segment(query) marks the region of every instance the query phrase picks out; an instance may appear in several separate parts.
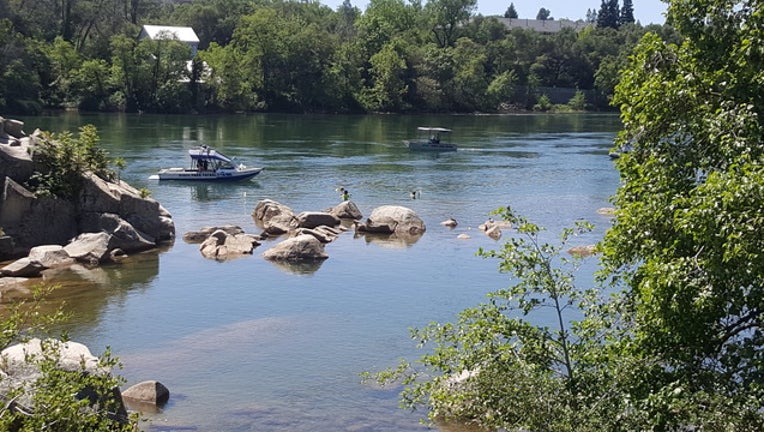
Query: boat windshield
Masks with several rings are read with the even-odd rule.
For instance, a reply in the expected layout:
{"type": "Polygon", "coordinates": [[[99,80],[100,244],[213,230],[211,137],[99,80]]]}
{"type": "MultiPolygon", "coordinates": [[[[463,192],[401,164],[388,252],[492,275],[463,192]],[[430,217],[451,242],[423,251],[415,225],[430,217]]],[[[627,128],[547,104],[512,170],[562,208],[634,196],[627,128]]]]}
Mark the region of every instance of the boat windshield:
{"type": "Polygon", "coordinates": [[[205,145],[203,145],[195,149],[190,150],[189,153],[191,157],[191,167],[193,170],[204,171],[215,171],[219,169],[235,169],[235,165],[233,159],[205,145]]]}
{"type": "Polygon", "coordinates": [[[222,160],[215,158],[206,158],[202,157],[200,158],[192,158],[192,169],[202,171],[214,171],[220,169],[236,169],[232,162],[222,160]]]}

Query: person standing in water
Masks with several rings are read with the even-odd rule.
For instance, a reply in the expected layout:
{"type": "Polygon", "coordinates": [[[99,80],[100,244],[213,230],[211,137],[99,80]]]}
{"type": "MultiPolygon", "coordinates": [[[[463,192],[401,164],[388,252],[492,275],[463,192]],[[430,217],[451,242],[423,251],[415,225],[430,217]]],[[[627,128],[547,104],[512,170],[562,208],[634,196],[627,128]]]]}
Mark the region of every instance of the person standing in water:
{"type": "Polygon", "coordinates": [[[343,187],[341,187],[337,190],[340,192],[340,196],[343,201],[348,201],[350,197],[350,192],[343,187]]]}

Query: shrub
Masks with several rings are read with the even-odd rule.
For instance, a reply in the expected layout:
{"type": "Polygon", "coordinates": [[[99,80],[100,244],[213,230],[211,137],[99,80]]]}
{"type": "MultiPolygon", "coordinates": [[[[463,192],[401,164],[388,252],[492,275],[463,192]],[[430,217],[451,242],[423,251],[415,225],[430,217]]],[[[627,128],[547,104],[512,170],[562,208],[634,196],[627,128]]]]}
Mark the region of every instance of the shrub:
{"type": "Polygon", "coordinates": [[[574,96],[568,101],[567,105],[571,110],[576,111],[584,111],[586,108],[586,99],[584,94],[582,90],[577,90],[574,96]]]}
{"type": "Polygon", "coordinates": [[[545,112],[550,110],[553,108],[553,104],[549,98],[546,94],[542,94],[539,98],[537,103],[533,106],[533,110],[536,111],[540,111],[545,112]]]}
{"type": "MultiPolygon", "coordinates": [[[[47,339],[41,343],[41,355],[27,357],[29,367],[41,371],[36,380],[20,383],[4,375],[0,379],[0,430],[11,432],[26,432],[50,430],[58,432],[97,431],[131,432],[136,430],[137,418],[126,418],[115,389],[123,383],[123,379],[110,373],[85,373],[84,363],[79,370],[63,370],[58,363],[58,349],[61,345],[47,339]]],[[[60,309],[50,314],[41,313],[42,300],[57,286],[36,286],[31,301],[21,301],[10,305],[0,322],[0,349],[4,349],[13,344],[25,341],[36,334],[47,334],[51,326],[66,318],[60,309]]],[[[119,366],[117,359],[112,357],[108,351],[99,358],[98,366],[107,371],[119,366]]]]}
{"type": "Polygon", "coordinates": [[[95,127],[91,125],[87,125],[80,128],[79,136],[75,138],[70,132],[63,132],[59,134],[44,133],[40,142],[32,148],[32,157],[36,164],[36,170],[25,185],[39,196],[53,196],[66,199],[75,197],[81,189],[84,175],[91,173],[107,180],[112,180],[117,176],[109,167],[109,162],[106,151],[98,147],[99,138],[95,127]]]}

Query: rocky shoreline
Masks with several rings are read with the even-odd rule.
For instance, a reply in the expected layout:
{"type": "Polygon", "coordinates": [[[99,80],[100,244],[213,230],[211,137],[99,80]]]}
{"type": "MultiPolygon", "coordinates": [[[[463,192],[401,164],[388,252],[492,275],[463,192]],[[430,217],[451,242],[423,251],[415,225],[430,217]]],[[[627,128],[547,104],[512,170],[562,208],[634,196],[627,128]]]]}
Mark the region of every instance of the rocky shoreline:
{"type": "Polygon", "coordinates": [[[27,256],[28,260],[0,273],[4,276],[32,276],[48,266],[64,265],[70,262],[79,262],[91,265],[112,261],[120,255],[151,249],[175,239],[175,229],[171,214],[156,201],[143,195],[140,191],[121,180],[108,181],[92,173],[82,173],[82,186],[77,195],[70,200],[47,195],[38,196],[25,187],[39,165],[35,158],[35,147],[48,138],[38,129],[29,135],[24,133],[22,121],[0,118],[0,230],[0,262],[27,256]],[[43,249],[32,250],[41,246],[47,246],[43,249]]]}
{"type": "MultiPolygon", "coordinates": [[[[38,130],[27,136],[22,121],[0,118],[0,261],[16,260],[0,268],[0,294],[8,287],[13,287],[41,274],[44,270],[76,265],[95,266],[114,261],[127,254],[148,250],[173,241],[175,237],[175,228],[171,214],[157,202],[121,180],[109,181],[90,172],[82,173],[82,186],[71,200],[48,195],[37,196],[25,186],[39,168],[39,161],[35,160],[35,148],[50,137],[38,130]]],[[[30,416],[34,411],[34,384],[42,375],[40,364],[52,356],[60,369],[90,374],[112,373],[103,369],[98,359],[82,343],[34,339],[2,348],[0,374],[0,399],[7,399],[5,395],[15,395],[5,408],[30,416]]],[[[114,397],[118,410],[105,414],[120,421],[127,421],[127,406],[132,401],[139,404],[162,405],[169,397],[169,391],[157,381],[146,381],[130,388],[123,393],[117,387],[108,395],[77,395],[95,400],[114,397]]]]}

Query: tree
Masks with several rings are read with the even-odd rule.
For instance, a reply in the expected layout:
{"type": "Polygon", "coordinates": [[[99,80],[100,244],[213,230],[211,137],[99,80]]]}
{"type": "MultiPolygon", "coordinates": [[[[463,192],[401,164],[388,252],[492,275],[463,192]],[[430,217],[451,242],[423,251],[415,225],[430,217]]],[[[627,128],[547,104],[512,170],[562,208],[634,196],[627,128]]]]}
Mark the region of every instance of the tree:
{"type": "Polygon", "coordinates": [[[358,19],[359,42],[364,46],[366,56],[370,57],[381,50],[384,45],[396,37],[403,37],[418,28],[417,21],[419,12],[402,0],[371,0],[364,14],[358,19]]]}
{"type": "Polygon", "coordinates": [[[115,95],[111,99],[122,99],[124,110],[134,112],[143,108],[143,102],[147,97],[146,83],[150,81],[150,68],[147,62],[148,54],[144,55],[142,50],[138,49],[137,43],[133,39],[123,35],[117,35],[110,40],[111,52],[111,68],[110,81],[115,89],[115,95]]]}
{"type": "Polygon", "coordinates": [[[498,107],[500,104],[510,102],[517,80],[515,73],[511,69],[498,75],[491,81],[486,90],[486,96],[488,97],[488,101],[492,106],[492,108],[498,107]]]}
{"type": "Polygon", "coordinates": [[[109,67],[106,61],[100,59],[88,60],[83,62],[76,75],[76,86],[79,97],[79,108],[90,111],[103,111],[118,110],[122,108],[121,106],[112,104],[109,97],[112,90],[109,81],[109,67]]]}
{"type": "Polygon", "coordinates": [[[231,40],[240,18],[253,12],[252,4],[246,0],[213,0],[205,2],[191,2],[179,4],[172,15],[171,22],[192,27],[200,39],[199,46],[200,50],[206,49],[212,41],[225,47],[231,40]]]}
{"type": "Polygon", "coordinates": [[[422,50],[421,57],[421,62],[417,65],[418,75],[415,82],[417,89],[417,97],[421,100],[420,104],[430,111],[436,112],[448,110],[450,106],[450,102],[447,97],[450,96],[451,82],[455,74],[456,65],[453,49],[442,49],[433,44],[429,44],[422,50]]]}
{"type": "Polygon", "coordinates": [[[409,91],[403,77],[406,67],[406,63],[399,51],[402,47],[398,41],[392,41],[370,59],[372,66],[371,72],[373,79],[373,86],[364,88],[360,96],[361,103],[368,111],[392,111],[401,109],[403,105],[403,96],[409,91]]]}
{"type": "Polygon", "coordinates": [[[611,99],[615,88],[618,82],[618,76],[619,70],[623,68],[627,63],[627,60],[621,56],[607,55],[602,60],[599,67],[595,73],[595,80],[594,84],[595,88],[611,99]]]}
{"type": "Polygon", "coordinates": [[[619,389],[611,383],[628,372],[633,364],[622,359],[604,374],[601,366],[610,364],[603,342],[612,336],[600,320],[606,316],[597,289],[581,289],[574,282],[581,256],[563,257],[560,252],[578,235],[588,232],[592,226],[584,221],[562,232],[559,242],[549,243],[542,241],[542,229],[509,209],[500,209],[495,212],[515,227],[517,232],[498,250],[479,250],[479,256],[498,260],[500,272],[508,274],[511,280],[510,286],[489,293],[487,302],[461,312],[454,323],[433,323],[422,329],[412,329],[412,338],[422,346],[434,345],[433,349],[418,360],[421,366],[402,361],[397,369],[384,371],[376,376],[384,384],[402,378],[405,385],[401,402],[408,407],[429,406],[428,416],[434,421],[467,423],[483,430],[519,430],[581,431],[618,430],[628,418],[619,389]],[[543,324],[538,324],[539,314],[552,314],[543,324]]]}
{"type": "Polygon", "coordinates": [[[593,9],[587,9],[586,15],[585,16],[585,20],[587,23],[594,24],[597,22],[597,11],[593,9]]]}
{"type": "Polygon", "coordinates": [[[510,4],[504,15],[505,18],[517,19],[518,18],[518,14],[515,8],[514,3],[510,3],[510,4]]]}
{"type": "Polygon", "coordinates": [[[199,58],[209,65],[211,74],[208,84],[211,90],[211,99],[209,103],[229,112],[253,110],[257,107],[258,95],[254,90],[261,84],[261,77],[254,74],[253,66],[249,61],[249,57],[245,57],[237,46],[233,44],[223,47],[214,42],[206,50],[198,52],[199,58]]]}
{"type": "Polygon", "coordinates": [[[750,49],[764,43],[760,29],[764,23],[760,10],[717,0],[672,3],[666,14],[684,40],[678,45],[662,41],[655,33],[643,37],[617,87],[613,102],[621,107],[624,130],[618,135],[618,144],[630,142],[635,150],[616,163],[623,179],[614,201],[619,208],[615,222],[605,239],[605,262],[610,276],[629,284],[625,300],[634,314],[634,329],[628,343],[634,352],[650,353],[661,358],[637,384],[653,397],[642,401],[639,407],[663,429],[678,429],[688,425],[705,430],[761,430],[764,425],[762,376],[764,366],[764,267],[761,252],[763,245],[758,226],[764,219],[764,123],[764,92],[759,85],[764,58],[750,49]]]}
{"type": "Polygon", "coordinates": [[[597,14],[597,28],[612,28],[617,29],[619,26],[620,13],[619,9],[618,0],[602,0],[600,9],[597,14]]]}
{"type": "Polygon", "coordinates": [[[351,4],[350,0],[344,0],[342,4],[337,8],[337,12],[339,15],[338,32],[341,37],[346,40],[356,35],[356,29],[355,25],[356,21],[361,15],[361,11],[351,4]]]}
{"type": "Polygon", "coordinates": [[[424,10],[429,16],[430,25],[434,37],[437,44],[441,47],[453,46],[459,36],[459,29],[467,23],[476,7],[478,0],[428,0],[424,10]]]}
{"type": "Polygon", "coordinates": [[[533,111],[539,111],[544,112],[549,111],[553,108],[553,104],[549,98],[546,94],[542,94],[538,99],[537,103],[533,107],[533,111]]]}
{"type": "MultiPolygon", "coordinates": [[[[649,32],[641,40],[615,89],[614,103],[620,107],[624,128],[615,141],[618,146],[629,143],[634,149],[616,161],[622,180],[614,199],[617,208],[614,223],[597,249],[603,254],[600,281],[612,296],[606,300],[593,292],[575,288],[558,268],[554,250],[531,235],[523,242],[514,236],[501,251],[489,254],[502,260],[500,267],[516,277],[508,289],[492,293],[490,303],[462,311],[455,323],[435,324],[412,334],[422,344],[435,342],[434,349],[420,359],[425,374],[405,375],[404,404],[427,404],[433,417],[471,422],[487,429],[526,430],[672,430],[755,431],[764,429],[764,387],[764,239],[759,232],[764,220],[764,95],[759,85],[764,58],[754,47],[764,45],[764,17],[757,8],[746,9],[722,0],[671,3],[668,16],[682,38],[678,45],[649,32]],[[537,326],[528,316],[542,306],[553,312],[554,322],[537,326]],[[559,316],[576,305],[583,319],[571,322],[559,316]]],[[[509,213],[519,237],[537,232],[509,213]]]]}
{"type": "Polygon", "coordinates": [[[623,0],[623,4],[620,11],[619,25],[634,23],[635,21],[633,13],[634,12],[632,0],[623,0]]]}
{"type": "Polygon", "coordinates": [[[125,12],[130,23],[137,25],[141,20],[149,15],[152,10],[157,7],[155,2],[151,0],[124,0],[126,4],[125,7],[125,12]]]}
{"type": "Polygon", "coordinates": [[[329,104],[327,110],[339,112],[358,112],[363,110],[355,96],[361,92],[363,81],[361,74],[363,61],[359,45],[351,42],[341,43],[331,58],[329,67],[324,76],[323,87],[325,94],[325,101],[329,104]]]}
{"type": "Polygon", "coordinates": [[[18,32],[15,23],[9,19],[0,18],[0,50],[5,54],[0,57],[0,110],[7,112],[14,112],[32,114],[38,114],[42,109],[41,95],[45,93],[47,78],[43,77],[50,73],[46,52],[50,49],[25,37],[22,33],[18,32]]]}
{"type": "Polygon", "coordinates": [[[47,53],[50,62],[53,81],[51,85],[50,97],[48,103],[54,106],[77,106],[77,100],[78,96],[74,87],[75,75],[83,60],[72,44],[66,41],[61,37],[57,37],[47,53]]]}
{"type": "Polygon", "coordinates": [[[543,7],[539,9],[539,10],[536,17],[537,20],[549,20],[554,19],[550,17],[551,13],[551,11],[543,7]]]}
{"type": "Polygon", "coordinates": [[[190,95],[188,87],[185,83],[189,80],[188,61],[191,57],[190,46],[178,41],[176,35],[164,34],[160,32],[160,36],[154,40],[147,38],[140,41],[136,51],[143,54],[139,57],[151,70],[150,79],[144,88],[143,106],[145,110],[174,113],[184,112],[191,107],[190,95]]]}
{"type": "MultiPolygon", "coordinates": [[[[292,4],[293,10],[279,10],[275,8],[261,8],[251,15],[244,17],[234,36],[235,51],[248,66],[238,69],[243,73],[251,87],[249,91],[259,100],[263,107],[283,111],[307,111],[327,108],[324,104],[327,99],[322,85],[337,43],[335,37],[327,33],[316,23],[311,22],[310,16],[312,4],[292,4]]],[[[240,61],[231,57],[228,61],[240,61]]],[[[236,81],[236,76],[227,76],[236,81]]]]}
{"type": "Polygon", "coordinates": [[[591,67],[587,58],[580,53],[579,34],[568,27],[558,32],[550,35],[546,38],[543,52],[537,57],[531,67],[531,72],[540,80],[539,84],[543,86],[558,87],[569,87],[591,88],[591,67]]]}
{"type": "Polygon", "coordinates": [[[484,48],[467,38],[460,38],[453,49],[454,75],[448,86],[448,96],[452,99],[451,104],[461,110],[468,111],[495,109],[490,98],[485,97],[488,84],[485,65],[487,60],[484,48]]]}

